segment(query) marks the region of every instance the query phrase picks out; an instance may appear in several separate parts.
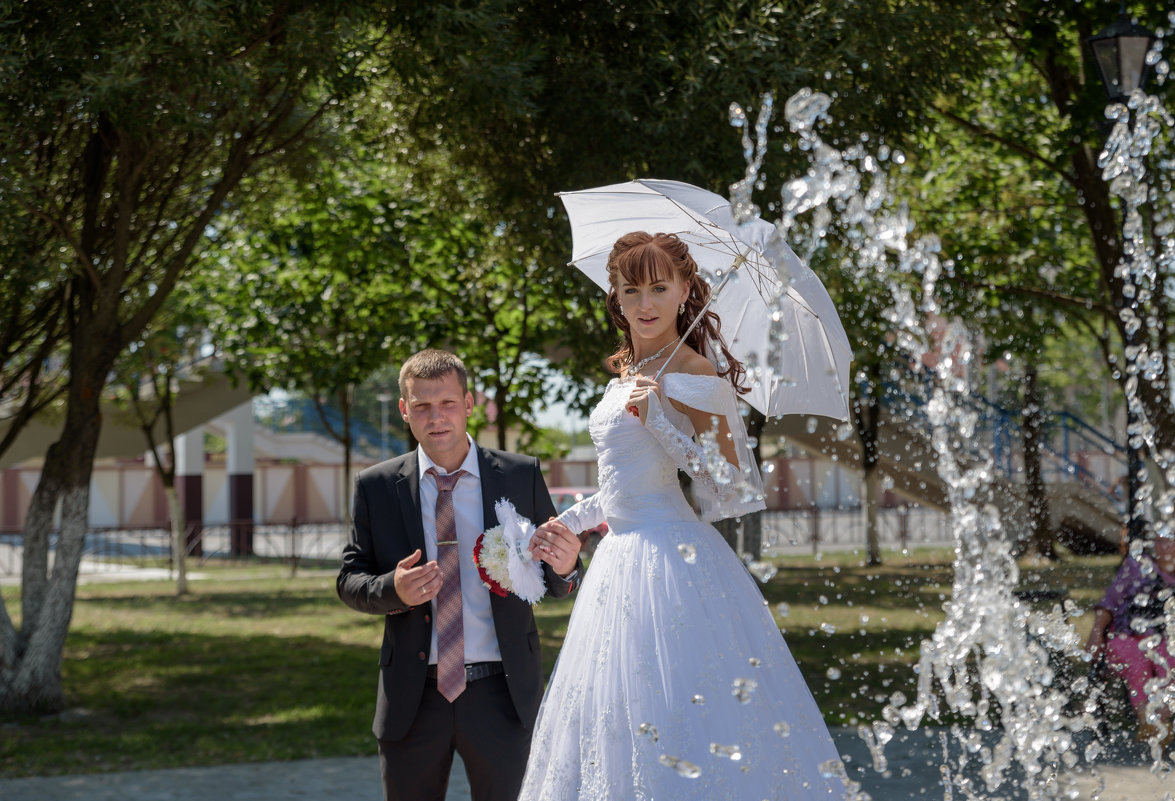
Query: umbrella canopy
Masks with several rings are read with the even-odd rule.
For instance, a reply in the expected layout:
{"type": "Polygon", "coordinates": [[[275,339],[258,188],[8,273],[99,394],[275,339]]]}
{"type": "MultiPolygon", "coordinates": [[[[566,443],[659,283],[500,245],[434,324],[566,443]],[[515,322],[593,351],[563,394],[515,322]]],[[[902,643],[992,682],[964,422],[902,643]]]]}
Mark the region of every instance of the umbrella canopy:
{"type": "Polygon", "coordinates": [[[675,234],[687,244],[704,278],[714,287],[743,256],[745,260],[716,294],[710,308],[722,320],[722,332],[733,354],[745,364],[753,389],[742,398],[769,417],[790,414],[814,414],[847,421],[849,376],[852,351],[832,301],[819,279],[786,245],[773,237],[776,228],[759,217],[739,226],[729,202],[717,194],[680,182],[644,179],[631,182],[559,194],[571,220],[573,240],[572,263],[601,288],[608,290],[607,258],[617,238],[633,231],[675,234]]]}

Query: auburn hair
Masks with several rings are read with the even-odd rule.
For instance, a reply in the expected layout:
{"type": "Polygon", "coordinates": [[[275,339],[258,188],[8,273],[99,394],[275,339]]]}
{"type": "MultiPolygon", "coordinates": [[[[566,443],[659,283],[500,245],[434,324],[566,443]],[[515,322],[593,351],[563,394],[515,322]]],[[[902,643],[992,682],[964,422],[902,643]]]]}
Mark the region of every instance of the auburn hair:
{"type": "MultiPolygon", "coordinates": [[[[607,311],[624,338],[618,348],[607,360],[608,368],[617,373],[633,363],[633,345],[630,326],[621,311],[618,290],[622,281],[634,285],[670,279],[673,275],[690,287],[683,314],[677,317],[677,332],[681,336],[701,312],[711,294],[710,287],[702,278],[687,245],[676,234],[636,232],[621,235],[608,255],[607,270],[610,286],[606,301],[607,311]]],[[[684,342],[700,354],[705,355],[713,349],[722,356],[716,368],[719,375],[728,379],[739,394],[751,391],[745,384],[746,371],[743,365],[729,350],[721,334],[721,320],[713,311],[707,310],[684,342]]]]}

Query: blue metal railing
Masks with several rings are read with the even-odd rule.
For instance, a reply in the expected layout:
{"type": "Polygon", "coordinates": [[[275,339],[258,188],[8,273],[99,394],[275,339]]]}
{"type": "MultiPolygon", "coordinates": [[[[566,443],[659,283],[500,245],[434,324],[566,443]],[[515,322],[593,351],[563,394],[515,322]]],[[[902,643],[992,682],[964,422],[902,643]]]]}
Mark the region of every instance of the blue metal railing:
{"type": "MultiPolygon", "coordinates": [[[[1046,480],[1078,480],[1120,507],[1124,501],[1115,494],[1114,482],[1089,469],[1082,461],[1096,455],[1108,457],[1113,474],[1121,475],[1126,473],[1126,450],[1124,446],[1068,411],[1046,411],[1042,445],[1045,462],[1046,480]]],[[[1018,410],[1011,410],[969,391],[958,398],[958,402],[978,415],[975,436],[962,443],[968,454],[978,457],[990,455],[995,467],[1011,480],[1020,470],[1017,464],[1023,440],[1023,414],[1018,410]]],[[[925,408],[934,380],[931,374],[902,365],[900,379],[885,384],[883,401],[893,414],[902,414],[912,422],[916,420],[930,428],[925,408]]]]}

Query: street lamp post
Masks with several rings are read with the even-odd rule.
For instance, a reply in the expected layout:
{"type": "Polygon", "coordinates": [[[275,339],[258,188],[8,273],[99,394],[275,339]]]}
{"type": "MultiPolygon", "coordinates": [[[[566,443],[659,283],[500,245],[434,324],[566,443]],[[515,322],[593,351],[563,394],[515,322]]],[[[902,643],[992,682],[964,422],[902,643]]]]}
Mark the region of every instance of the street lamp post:
{"type": "Polygon", "coordinates": [[[381,405],[381,440],[380,449],[381,461],[385,461],[388,457],[387,436],[388,422],[388,403],[392,400],[392,396],[387,390],[383,390],[376,396],[381,405]]]}
{"type": "Polygon", "coordinates": [[[1109,102],[1124,102],[1136,88],[1143,88],[1149,76],[1150,65],[1146,64],[1146,56],[1156,37],[1153,32],[1133,22],[1125,12],[1125,4],[1123,1],[1118,19],[1104,30],[1088,38],[1089,44],[1109,102]]]}
{"type": "MultiPolygon", "coordinates": [[[[1154,33],[1132,21],[1125,12],[1125,2],[1122,2],[1118,19],[1104,30],[1088,39],[1107,99],[1111,103],[1124,103],[1135,89],[1143,89],[1149,76],[1150,66],[1146,62],[1146,57],[1155,39],[1154,33]]],[[[1142,472],[1144,468],[1141,450],[1135,443],[1140,421],[1133,405],[1127,397],[1127,537],[1132,541],[1145,535],[1145,522],[1138,501],[1142,472]]],[[[1127,375],[1136,374],[1137,342],[1137,327],[1127,325],[1125,334],[1124,349],[1127,365],[1127,375]]],[[[1124,231],[1125,215],[1123,215],[1119,236],[1120,257],[1124,262],[1132,257],[1126,248],[1124,231]]]]}

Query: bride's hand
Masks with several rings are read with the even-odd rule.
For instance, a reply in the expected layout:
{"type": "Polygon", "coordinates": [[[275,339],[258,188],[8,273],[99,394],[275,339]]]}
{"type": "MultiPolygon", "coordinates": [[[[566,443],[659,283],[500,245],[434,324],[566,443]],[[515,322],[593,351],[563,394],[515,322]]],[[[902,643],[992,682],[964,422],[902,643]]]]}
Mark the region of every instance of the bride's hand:
{"type": "Polygon", "coordinates": [[[547,562],[559,576],[567,576],[575,567],[580,547],[579,538],[566,525],[552,517],[548,522],[538,526],[528,546],[533,560],[547,562]]]}
{"type": "Polygon", "coordinates": [[[629,413],[639,418],[643,425],[647,415],[649,394],[655,393],[660,397],[659,386],[655,381],[642,377],[638,377],[635,382],[635,387],[629,397],[626,407],[629,413]]]}

